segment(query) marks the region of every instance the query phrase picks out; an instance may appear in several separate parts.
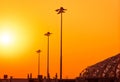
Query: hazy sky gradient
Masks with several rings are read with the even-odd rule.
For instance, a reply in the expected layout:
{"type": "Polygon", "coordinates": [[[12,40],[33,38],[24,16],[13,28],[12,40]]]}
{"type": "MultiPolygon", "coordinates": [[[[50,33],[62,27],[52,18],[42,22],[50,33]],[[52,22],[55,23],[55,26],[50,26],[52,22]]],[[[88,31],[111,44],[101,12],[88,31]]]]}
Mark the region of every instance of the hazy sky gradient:
{"type": "Polygon", "coordinates": [[[74,78],[79,75],[79,74],[84,68],[109,57],[115,55],[120,52],[120,1],[118,0],[59,0],[61,1],[55,0],[1,0],[0,3],[0,36],[1,38],[2,34],[7,33],[11,36],[11,42],[10,44],[6,44],[0,43],[0,78],[3,77],[3,74],[8,74],[9,76],[18,77],[27,77],[28,72],[29,73],[33,73],[34,78],[35,77],[37,76],[37,59],[38,55],[35,51],[39,49],[41,49],[42,50],[41,55],[41,73],[46,76],[46,72],[47,38],[43,35],[48,31],[49,31],[53,33],[50,37],[50,73],[52,78],[57,72],[59,77],[59,49],[60,27],[60,15],[58,15],[55,11],[56,9],[61,7],[62,6],[67,9],[66,13],[64,13],[63,18],[63,77],[66,78],[74,78]]]}

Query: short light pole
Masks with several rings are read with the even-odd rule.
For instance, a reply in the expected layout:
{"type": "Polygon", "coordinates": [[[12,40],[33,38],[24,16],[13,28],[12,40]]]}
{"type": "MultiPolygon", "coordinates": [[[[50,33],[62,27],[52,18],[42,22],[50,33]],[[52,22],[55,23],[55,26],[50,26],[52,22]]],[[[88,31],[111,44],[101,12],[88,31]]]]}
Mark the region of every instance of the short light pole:
{"type": "Polygon", "coordinates": [[[61,14],[61,28],[60,29],[61,31],[60,34],[61,32],[60,37],[60,80],[62,80],[62,13],[65,13],[65,10],[67,10],[62,7],[59,8],[61,9],[57,9],[56,12],[59,12],[56,14],[61,14]]]}
{"type": "Polygon", "coordinates": [[[40,54],[41,50],[40,49],[36,51],[38,54],[38,78],[40,75],[40,54]]]}
{"type": "Polygon", "coordinates": [[[53,33],[48,32],[43,35],[47,36],[48,40],[47,45],[47,78],[49,79],[50,78],[49,67],[49,36],[53,33]]]}

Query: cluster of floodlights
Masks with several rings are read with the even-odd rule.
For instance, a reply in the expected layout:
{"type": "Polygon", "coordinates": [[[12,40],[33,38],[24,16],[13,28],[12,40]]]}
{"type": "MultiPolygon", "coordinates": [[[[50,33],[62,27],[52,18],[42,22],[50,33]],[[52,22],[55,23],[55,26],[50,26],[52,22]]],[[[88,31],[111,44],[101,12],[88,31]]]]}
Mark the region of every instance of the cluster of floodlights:
{"type": "MultiPolygon", "coordinates": [[[[65,13],[65,10],[67,10],[62,7],[59,8],[61,9],[54,10],[58,13],[56,14],[61,14],[61,26],[60,30],[61,28],[60,33],[60,80],[62,80],[62,13],[65,13]]],[[[47,49],[48,47],[47,52],[47,78],[50,78],[49,69],[49,36],[53,33],[50,32],[46,32],[48,33],[43,34],[48,37],[48,42],[47,49]]],[[[40,74],[40,54],[41,50],[40,49],[36,51],[38,54],[38,77],[40,74]]]]}

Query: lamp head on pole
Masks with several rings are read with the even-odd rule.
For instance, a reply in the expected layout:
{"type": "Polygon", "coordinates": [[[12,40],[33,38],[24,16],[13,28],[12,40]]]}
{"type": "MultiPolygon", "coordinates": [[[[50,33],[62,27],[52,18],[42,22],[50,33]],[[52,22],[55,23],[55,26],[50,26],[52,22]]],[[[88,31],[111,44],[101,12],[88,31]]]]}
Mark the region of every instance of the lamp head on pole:
{"type": "Polygon", "coordinates": [[[41,51],[40,49],[35,52],[39,53],[41,52],[41,51]]]}
{"type": "Polygon", "coordinates": [[[56,14],[65,13],[65,10],[68,10],[63,8],[63,7],[59,7],[61,8],[54,11],[59,12],[56,14]]]}
{"type": "Polygon", "coordinates": [[[48,32],[43,35],[48,36],[49,36],[53,33],[48,32]]]}

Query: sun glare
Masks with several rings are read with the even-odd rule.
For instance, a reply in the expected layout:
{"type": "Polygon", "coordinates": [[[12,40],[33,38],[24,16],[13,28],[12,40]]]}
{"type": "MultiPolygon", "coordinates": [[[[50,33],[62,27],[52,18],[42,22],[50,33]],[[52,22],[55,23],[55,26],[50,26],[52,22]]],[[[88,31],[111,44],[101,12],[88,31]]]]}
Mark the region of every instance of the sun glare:
{"type": "Polygon", "coordinates": [[[8,33],[3,33],[0,38],[0,40],[1,44],[6,45],[7,45],[11,44],[12,38],[10,34],[8,33]]]}

